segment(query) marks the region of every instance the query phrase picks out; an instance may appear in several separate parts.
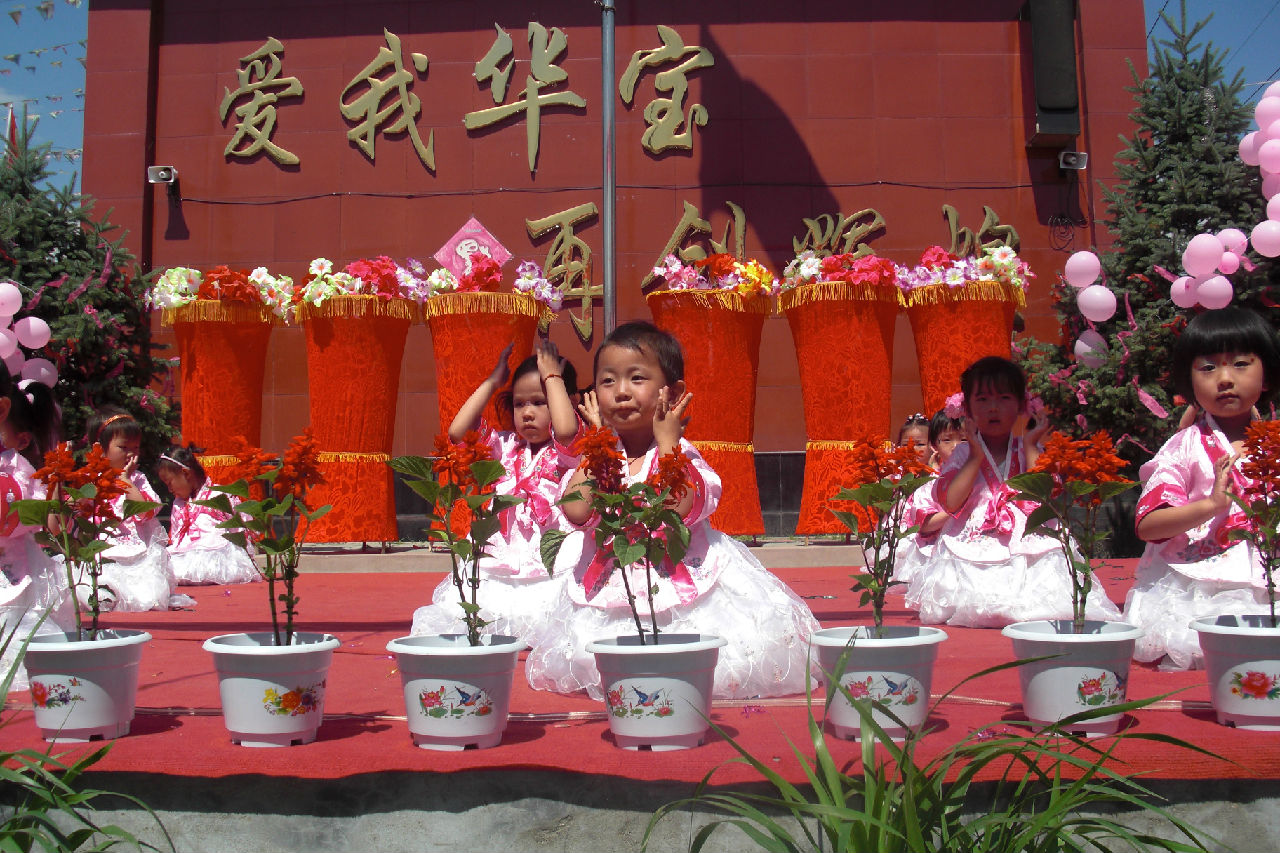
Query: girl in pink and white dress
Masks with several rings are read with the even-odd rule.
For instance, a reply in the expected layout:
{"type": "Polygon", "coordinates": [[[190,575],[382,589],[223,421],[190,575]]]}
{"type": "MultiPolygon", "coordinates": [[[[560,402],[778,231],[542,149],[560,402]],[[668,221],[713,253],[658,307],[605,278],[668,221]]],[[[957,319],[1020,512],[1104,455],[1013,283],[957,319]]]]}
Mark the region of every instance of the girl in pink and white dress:
{"type": "MultiPolygon", "coordinates": [[[[1048,428],[1047,422],[1021,438],[1012,431],[1026,404],[1025,376],[1016,364],[992,355],[970,365],[961,376],[967,442],[957,447],[934,485],[939,504],[951,515],[940,531],[930,557],[911,581],[906,597],[907,605],[918,610],[921,623],[979,627],[1000,627],[1023,620],[1071,618],[1071,584],[1068,565],[1055,538],[1025,534],[1025,522],[1034,505],[1016,503],[1006,479],[1029,469],[1039,456],[1036,441],[1048,428]]],[[[1116,620],[1120,612],[1095,585],[1086,602],[1086,618],[1116,620]]]]}
{"type": "MultiPolygon", "coordinates": [[[[91,417],[88,427],[90,441],[98,443],[127,486],[127,492],[116,499],[112,508],[118,516],[122,516],[125,500],[155,502],[156,508],[124,519],[115,534],[108,538],[109,546],[103,553],[105,560],[99,582],[104,608],[124,612],[156,610],[194,606],[192,597],[176,593],[176,584],[167,547],[167,534],[157,517],[160,500],[144,474],[137,467],[143,428],[132,415],[119,410],[105,409],[91,417]]],[[[82,577],[77,584],[77,595],[87,601],[90,580],[82,577]]]]}
{"type": "Polygon", "coordinates": [[[1172,373],[1175,388],[1200,410],[1194,422],[1171,437],[1140,472],[1144,488],[1136,512],[1136,533],[1147,543],[1126,601],[1125,619],[1145,631],[1135,647],[1135,660],[1158,661],[1163,669],[1197,668],[1204,665],[1197,635],[1188,623],[1198,617],[1266,611],[1267,596],[1260,558],[1250,542],[1229,539],[1230,532],[1244,525],[1243,512],[1229,499],[1248,483],[1238,467],[1245,429],[1254,418],[1255,406],[1271,401],[1280,387],[1280,343],[1268,322],[1248,309],[1230,307],[1203,312],[1191,321],[1175,343],[1172,373]]]}
{"type": "MultiPolygon", "coordinates": [[[[661,584],[653,602],[661,632],[717,634],[728,639],[715,669],[713,695],[718,698],[746,698],[795,694],[805,691],[810,636],[819,626],[806,604],[754,558],[742,544],[712,527],[708,520],[720,500],[721,480],[689,441],[681,438],[681,418],[693,395],[685,392],[682,348],[672,336],[648,323],[634,322],[617,327],[596,354],[595,383],[601,422],[613,431],[626,458],[625,483],[647,480],[657,469],[660,457],[680,448],[689,459],[691,487],[674,506],[690,529],[690,545],[680,565],[669,567],[670,583],[661,584]]],[[[564,693],[586,690],[593,698],[603,698],[600,675],[586,644],[596,639],[636,633],[620,571],[598,551],[591,527],[594,516],[587,501],[569,501],[563,509],[574,526],[558,554],[556,576],[565,578],[567,594],[554,604],[538,629],[525,665],[530,687],[564,693]]],[[[577,470],[565,478],[565,492],[586,488],[586,472],[577,470]]],[[[632,589],[644,589],[644,570],[633,568],[632,589]]],[[[647,597],[639,595],[636,602],[646,624],[649,618],[647,597]]]]}
{"type": "MultiPolygon", "coordinates": [[[[930,559],[940,531],[950,517],[939,501],[935,488],[938,481],[934,480],[914,492],[902,520],[904,528],[918,526],[918,531],[900,541],[895,556],[893,581],[908,585],[926,562],[930,559]]],[[[965,441],[963,424],[959,419],[950,417],[945,409],[938,411],[929,422],[927,435],[928,465],[936,472],[945,466],[957,446],[965,441]]],[[[903,586],[896,591],[906,591],[903,586]]]]}
{"type": "MultiPolygon", "coordinates": [[[[478,596],[485,633],[511,636],[527,641],[563,588],[563,579],[552,577],[543,566],[539,549],[543,530],[568,528],[557,502],[561,478],[578,463],[570,447],[580,425],[570,396],[576,392],[576,377],[571,364],[561,360],[553,343],[540,338],[534,354],[517,366],[513,377],[507,363],[511,345],[504,349],[491,373],[464,403],[447,429],[450,441],[458,442],[475,429],[507,472],[494,486],[497,494],[522,496],[525,502],[505,510],[500,516],[501,528],[486,542],[486,553],[478,565],[482,581],[478,596]],[[512,377],[509,390],[499,395],[498,405],[511,415],[514,431],[497,431],[481,417],[490,399],[512,377]]],[[[411,632],[415,636],[466,632],[453,579],[447,574],[432,594],[432,603],[415,611],[411,632]]]]}
{"type": "Polygon", "coordinates": [[[263,579],[248,550],[227,540],[218,525],[227,518],[227,514],[197,503],[216,497],[211,484],[193,449],[188,447],[172,447],[159,457],[157,474],[174,497],[171,513],[168,550],[173,571],[178,584],[240,584],[263,579]]]}
{"type": "MultiPolygon", "coordinates": [[[[14,385],[6,368],[0,363],[0,457],[0,639],[13,633],[8,647],[0,657],[0,679],[12,667],[23,641],[34,635],[47,635],[75,629],[75,614],[64,568],[45,553],[33,538],[39,528],[20,524],[15,513],[9,514],[9,504],[18,499],[45,499],[45,483],[35,479],[31,457],[41,462],[45,451],[52,448],[60,433],[60,418],[51,390],[45,385],[28,381],[14,385]],[[37,626],[43,614],[45,621],[37,626]]],[[[26,689],[28,683],[24,668],[15,673],[10,690],[26,689]]]]}

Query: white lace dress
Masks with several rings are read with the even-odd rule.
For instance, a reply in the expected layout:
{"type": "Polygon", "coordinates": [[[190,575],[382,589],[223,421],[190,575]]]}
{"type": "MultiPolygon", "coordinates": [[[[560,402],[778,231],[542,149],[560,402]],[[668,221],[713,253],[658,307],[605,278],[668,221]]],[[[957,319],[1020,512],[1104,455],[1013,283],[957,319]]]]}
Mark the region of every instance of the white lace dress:
{"type": "Polygon", "coordinates": [[[206,506],[199,506],[196,502],[213,498],[217,495],[206,481],[190,500],[175,498],[171,511],[168,549],[173,572],[178,584],[237,584],[263,580],[262,576],[246,549],[227,541],[218,525],[227,518],[226,514],[206,506]]]}

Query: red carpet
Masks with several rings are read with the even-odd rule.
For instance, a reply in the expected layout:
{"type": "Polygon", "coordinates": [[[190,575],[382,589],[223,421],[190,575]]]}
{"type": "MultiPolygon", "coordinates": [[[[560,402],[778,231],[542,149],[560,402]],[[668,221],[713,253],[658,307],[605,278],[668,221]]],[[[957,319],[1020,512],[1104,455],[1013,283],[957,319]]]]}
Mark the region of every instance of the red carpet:
{"type": "MultiPolygon", "coordinates": [[[[329,631],[343,640],[329,678],[325,721],[314,744],[278,749],[252,749],[231,745],[223,725],[211,657],[200,646],[211,635],[262,628],[267,612],[263,585],[186,588],[200,603],[191,611],[115,615],[106,620],[111,626],[145,628],[155,636],[143,655],[137,717],[129,736],[118,740],[97,769],[208,777],[246,774],[321,779],[387,771],[537,768],[653,780],[695,781],[736,753],[716,736],[701,748],[673,753],[630,752],[613,747],[602,705],[584,696],[564,696],[530,690],[517,669],[511,724],[500,747],[447,754],[414,748],[405,724],[399,677],[384,643],[407,632],[413,609],[425,601],[440,576],[426,573],[364,574],[306,574],[299,583],[303,630],[329,631]]],[[[1165,673],[1135,664],[1128,694],[1133,699],[1180,691],[1130,720],[1134,731],[1180,736],[1229,760],[1218,760],[1157,744],[1133,742],[1117,752],[1129,769],[1168,779],[1280,778],[1279,735],[1240,731],[1215,724],[1203,672],[1165,673]]],[[[786,738],[804,747],[807,737],[803,697],[717,704],[713,719],[794,782],[803,780],[786,738]]],[[[966,684],[937,710],[919,754],[925,758],[984,724],[1020,718],[1018,675],[1010,669],[966,684]]],[[[950,639],[941,645],[934,684],[937,694],[978,670],[1012,659],[1012,644],[996,630],[946,628],[950,639]]],[[[810,603],[824,627],[867,620],[849,589],[848,568],[776,569],[776,573],[810,603]]],[[[29,711],[19,710],[1,732],[8,747],[42,745],[29,711]]],[[[1133,560],[1104,566],[1098,574],[1113,599],[1120,602],[1131,580],[1133,560]]],[[[733,764],[715,776],[722,783],[756,779],[749,769],[733,764]]],[[[892,597],[887,621],[911,624],[915,616],[892,597]]],[[[858,747],[832,738],[837,759],[855,760],[858,747]]],[[[27,707],[27,694],[13,694],[9,708],[27,707]]]]}

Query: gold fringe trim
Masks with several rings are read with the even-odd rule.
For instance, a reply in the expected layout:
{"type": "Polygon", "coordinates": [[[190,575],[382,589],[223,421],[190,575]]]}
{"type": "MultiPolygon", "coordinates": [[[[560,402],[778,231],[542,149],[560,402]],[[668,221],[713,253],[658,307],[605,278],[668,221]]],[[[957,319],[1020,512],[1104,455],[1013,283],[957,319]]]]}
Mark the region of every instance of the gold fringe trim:
{"type": "Polygon", "coordinates": [[[239,457],[232,455],[211,455],[198,455],[197,458],[202,466],[230,466],[239,463],[239,457]]]}
{"type": "Polygon", "coordinates": [[[769,314],[773,309],[772,300],[763,295],[746,296],[734,290],[660,290],[649,293],[647,299],[675,294],[677,302],[690,302],[700,308],[710,309],[719,308],[746,313],[769,314]]]}
{"type": "Polygon", "coordinates": [[[541,317],[552,313],[543,305],[527,294],[515,292],[500,293],[486,292],[456,292],[437,294],[426,299],[422,306],[424,318],[428,320],[439,316],[489,313],[494,313],[541,317]]]}
{"type": "Polygon", "coordinates": [[[1020,308],[1026,306],[1025,294],[1022,288],[1012,284],[991,280],[993,281],[971,281],[959,287],[953,288],[943,284],[933,284],[916,288],[902,294],[902,305],[907,308],[923,305],[933,305],[964,301],[990,301],[1011,302],[1020,308]]]}
{"type": "Polygon", "coordinates": [[[344,462],[376,462],[387,463],[392,457],[386,453],[368,453],[354,452],[322,451],[317,454],[317,461],[321,463],[344,462]]]}
{"type": "Polygon", "coordinates": [[[300,322],[315,318],[354,318],[377,317],[400,319],[412,321],[417,320],[419,315],[417,305],[410,300],[401,298],[388,299],[381,296],[368,294],[334,296],[317,305],[303,302],[298,308],[298,318],[300,322]]]}
{"type": "Polygon", "coordinates": [[[852,450],[862,445],[862,443],[850,440],[808,440],[806,443],[806,451],[845,450],[852,450]]]}
{"type": "Polygon", "coordinates": [[[749,442],[745,443],[707,440],[709,441],[692,441],[695,447],[701,451],[712,450],[710,451],[727,452],[754,453],[754,449],[753,444],[749,442]]]}
{"type": "Polygon", "coordinates": [[[851,284],[844,281],[832,281],[807,284],[781,293],[778,298],[779,310],[784,312],[810,303],[826,301],[874,301],[900,303],[900,293],[895,286],[872,285],[865,283],[851,284]]]}
{"type": "Polygon", "coordinates": [[[162,309],[161,320],[163,325],[169,326],[179,322],[207,322],[240,323],[260,322],[274,324],[279,322],[279,318],[266,306],[237,302],[225,302],[217,300],[198,300],[179,307],[162,309]]]}

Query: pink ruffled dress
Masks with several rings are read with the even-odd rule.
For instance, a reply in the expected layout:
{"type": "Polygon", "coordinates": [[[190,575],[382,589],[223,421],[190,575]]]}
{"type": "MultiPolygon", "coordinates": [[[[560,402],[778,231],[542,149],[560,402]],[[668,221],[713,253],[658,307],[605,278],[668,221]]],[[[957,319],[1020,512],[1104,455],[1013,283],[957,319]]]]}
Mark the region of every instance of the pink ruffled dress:
{"type": "MultiPolygon", "coordinates": [[[[61,563],[50,558],[35,541],[34,535],[39,528],[18,524],[15,515],[0,524],[0,627],[0,638],[14,632],[9,645],[0,659],[0,677],[16,663],[20,644],[28,637],[75,631],[75,616],[66,576],[61,563]],[[37,628],[40,617],[46,613],[48,618],[37,628]]],[[[4,509],[18,499],[44,499],[46,495],[44,484],[34,478],[34,470],[28,461],[15,450],[0,451],[0,496],[4,509]]],[[[25,690],[29,683],[24,668],[18,669],[11,685],[11,690],[25,690]]]]}
{"type": "MultiPolygon", "coordinates": [[[[682,449],[692,462],[695,502],[686,520],[691,532],[689,548],[682,563],[667,570],[654,601],[660,630],[669,633],[698,633],[723,636],[729,644],[721,648],[712,693],[719,698],[748,698],[803,693],[810,636],[819,626],[807,605],[734,539],[712,528],[708,519],[720,502],[721,480],[689,441],[681,441],[682,449]]],[[[586,690],[593,698],[603,698],[598,669],[586,646],[592,640],[636,633],[620,571],[595,545],[591,521],[567,536],[556,564],[556,574],[566,580],[565,592],[537,630],[526,663],[527,681],[533,688],[565,693],[586,690]]],[[[641,482],[657,470],[657,446],[650,449],[639,473],[628,481],[641,482]]],[[[644,568],[632,567],[630,581],[634,590],[645,590],[644,568]]],[[[648,622],[649,604],[642,592],[637,600],[643,621],[648,622]]]]}
{"type": "MultiPolygon", "coordinates": [[[[496,494],[523,496],[524,502],[502,512],[500,529],[486,542],[486,555],[480,560],[479,572],[482,579],[478,597],[481,617],[488,622],[482,633],[512,636],[528,642],[564,590],[564,579],[551,576],[542,564],[540,549],[542,532],[553,529],[571,529],[557,503],[561,481],[578,466],[571,449],[553,439],[535,453],[516,433],[495,431],[482,422],[481,437],[507,472],[495,485],[496,494]]],[[[457,590],[448,572],[433,592],[432,603],[415,610],[411,632],[415,636],[466,632],[457,590]]]]}
{"type": "Polygon", "coordinates": [[[174,575],[178,584],[237,584],[263,580],[262,575],[247,550],[226,540],[218,524],[226,520],[226,514],[209,507],[199,506],[196,502],[214,498],[217,494],[206,480],[190,500],[175,498],[171,512],[168,550],[174,575]]]}
{"type": "MultiPolygon", "coordinates": [[[[1193,618],[1231,613],[1264,612],[1269,608],[1260,558],[1251,543],[1227,538],[1231,530],[1245,526],[1244,515],[1234,504],[1211,519],[1171,539],[1147,543],[1125,604],[1125,619],[1145,630],[1135,649],[1134,659],[1148,661],[1170,658],[1162,666],[1169,669],[1197,668],[1203,665],[1198,636],[1188,625],[1193,618]]],[[[1202,417],[1196,424],[1175,434],[1139,472],[1144,485],[1136,513],[1135,523],[1157,508],[1183,505],[1210,496],[1215,479],[1213,463],[1231,450],[1230,443],[1209,419],[1202,417]]],[[[1230,474],[1238,492],[1248,481],[1236,465],[1230,474]]]]}
{"type": "MultiPolygon", "coordinates": [[[[969,443],[959,444],[935,483],[935,495],[942,495],[972,452],[982,452],[986,456],[968,499],[939,532],[932,553],[911,580],[906,596],[907,606],[918,610],[921,623],[979,627],[1002,627],[1018,621],[1071,618],[1071,584],[1068,566],[1057,540],[1041,535],[1026,535],[1025,524],[1032,507],[1014,500],[1005,480],[1026,470],[1021,437],[1012,437],[1005,458],[998,464],[980,443],[976,451],[969,443]]],[[[1100,585],[1095,584],[1086,601],[1086,618],[1114,621],[1120,617],[1118,608],[1105,597],[1100,585]]]]}
{"type": "MultiPolygon", "coordinates": [[[[925,534],[918,531],[899,540],[896,553],[892,581],[908,585],[930,559],[940,531],[925,534]]],[[[945,511],[938,498],[936,488],[938,482],[936,479],[917,489],[912,495],[910,502],[903,514],[902,523],[904,530],[916,525],[922,525],[936,514],[945,511]]],[[[890,590],[897,593],[905,593],[906,586],[893,586],[890,590]]]]}

